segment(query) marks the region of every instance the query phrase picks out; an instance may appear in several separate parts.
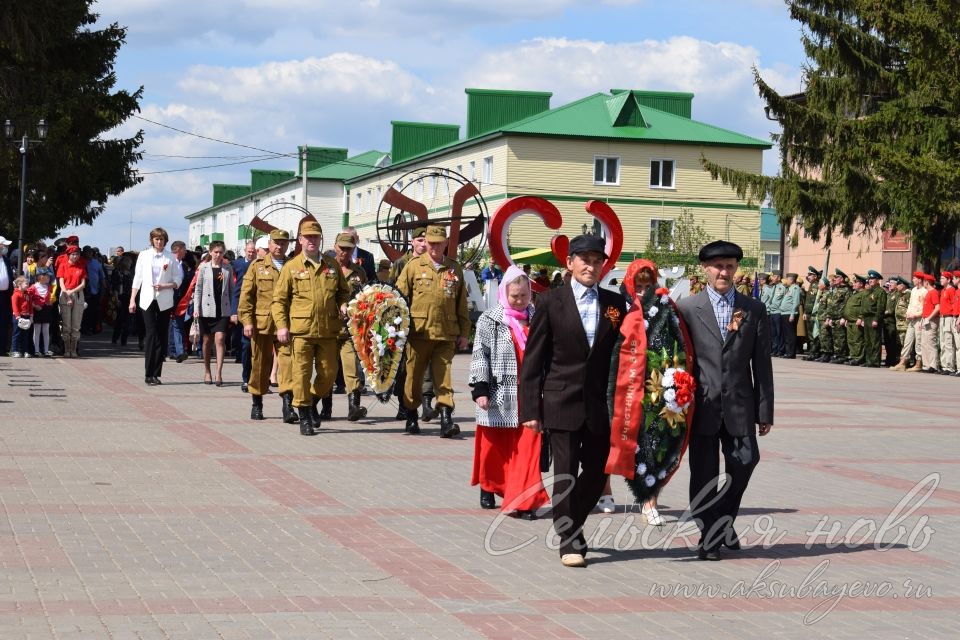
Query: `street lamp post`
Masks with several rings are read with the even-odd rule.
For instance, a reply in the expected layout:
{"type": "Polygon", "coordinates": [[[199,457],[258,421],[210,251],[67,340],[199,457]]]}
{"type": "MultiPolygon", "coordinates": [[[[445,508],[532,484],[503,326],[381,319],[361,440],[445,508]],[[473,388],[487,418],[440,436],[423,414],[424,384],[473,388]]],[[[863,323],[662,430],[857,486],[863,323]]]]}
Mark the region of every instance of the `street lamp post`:
{"type": "MultiPolygon", "coordinates": [[[[38,140],[31,140],[26,133],[23,134],[19,148],[22,158],[21,183],[20,215],[19,219],[17,273],[23,276],[24,252],[24,235],[27,180],[27,157],[31,143],[40,144],[45,140],[49,125],[42,118],[37,125],[37,134],[38,140]]],[[[4,125],[4,132],[8,141],[13,141],[15,132],[14,126],[8,118],[4,125]]]]}

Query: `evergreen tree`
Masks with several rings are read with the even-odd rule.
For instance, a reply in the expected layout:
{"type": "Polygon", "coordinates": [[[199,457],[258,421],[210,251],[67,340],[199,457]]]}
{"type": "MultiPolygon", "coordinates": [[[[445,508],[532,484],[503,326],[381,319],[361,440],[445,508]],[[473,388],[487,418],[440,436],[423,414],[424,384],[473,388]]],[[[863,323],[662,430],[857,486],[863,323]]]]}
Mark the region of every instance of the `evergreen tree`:
{"type": "Polygon", "coordinates": [[[646,249],[642,254],[644,258],[651,260],[661,268],[683,266],[694,270],[699,264],[698,254],[701,247],[715,239],[697,221],[692,212],[684,207],[670,228],[662,226],[657,229],[662,237],[650,240],[646,249]]]}
{"type": "MultiPolygon", "coordinates": [[[[114,60],[127,32],[116,24],[95,29],[97,15],[91,12],[92,0],[5,0],[0,7],[0,122],[10,119],[16,128],[16,134],[36,138],[35,125],[43,117],[50,127],[46,142],[29,149],[25,242],[52,236],[68,224],[92,223],[102,211],[108,196],[117,195],[141,181],[133,166],[141,157],[142,130],[130,138],[107,138],[103,136],[139,110],[142,87],[134,92],[115,91],[114,60]]],[[[0,146],[0,235],[17,238],[21,187],[21,157],[18,144],[4,144],[0,146]]]]}
{"type": "Polygon", "coordinates": [[[804,70],[805,93],[800,96],[781,96],[754,71],[758,91],[782,126],[782,133],[773,138],[780,143],[781,164],[779,177],[767,177],[729,169],[703,158],[703,167],[742,196],[759,202],[769,193],[784,225],[796,218],[811,237],[829,244],[835,231],[846,237],[877,226],[909,234],[924,264],[935,265],[943,248],[952,242],[960,226],[960,80],[956,65],[960,57],[960,2],[951,0],[798,0],[787,2],[791,17],[803,25],[802,41],[808,60],[804,70]]]}

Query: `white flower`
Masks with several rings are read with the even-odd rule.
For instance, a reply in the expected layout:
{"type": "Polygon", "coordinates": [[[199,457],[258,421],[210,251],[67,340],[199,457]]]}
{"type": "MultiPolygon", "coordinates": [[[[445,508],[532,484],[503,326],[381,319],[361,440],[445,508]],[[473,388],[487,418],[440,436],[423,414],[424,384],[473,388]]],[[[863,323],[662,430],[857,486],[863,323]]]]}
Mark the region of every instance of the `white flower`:
{"type": "Polygon", "coordinates": [[[661,304],[665,304],[664,305],[668,304],[669,300],[669,294],[665,294],[661,296],[660,300],[661,304]]]}
{"type": "Polygon", "coordinates": [[[667,405],[674,404],[676,399],[676,392],[674,388],[667,388],[664,393],[664,400],[667,405]]]}
{"type": "Polygon", "coordinates": [[[669,388],[675,385],[674,377],[676,370],[675,368],[668,368],[664,373],[661,384],[665,388],[669,388]]]}
{"type": "Polygon", "coordinates": [[[394,319],[393,323],[398,325],[401,324],[401,318],[402,317],[398,316],[394,319]]]}
{"type": "Polygon", "coordinates": [[[659,309],[655,306],[652,306],[649,310],[647,315],[651,318],[655,317],[657,314],[659,309]]]}
{"type": "Polygon", "coordinates": [[[406,335],[404,331],[397,331],[396,334],[396,336],[402,338],[406,335]]]}
{"type": "MultiPolygon", "coordinates": [[[[638,464],[637,469],[637,474],[642,475],[646,473],[647,469],[647,467],[645,463],[642,462],[638,464]]],[[[639,451],[639,447],[638,445],[638,449],[639,451]]]]}
{"type": "Polygon", "coordinates": [[[652,487],[656,482],[656,478],[652,475],[646,475],[644,479],[645,484],[649,487],[652,487]]]}
{"type": "Polygon", "coordinates": [[[665,402],[665,406],[667,410],[673,413],[680,413],[681,409],[679,405],[674,402],[665,402]]]}
{"type": "Polygon", "coordinates": [[[638,446],[637,444],[635,451],[635,453],[639,453],[641,449],[639,444],[638,446]]]}
{"type": "Polygon", "coordinates": [[[657,478],[662,480],[663,479],[666,477],[666,469],[662,470],[657,474],[657,478]]]}
{"type": "Polygon", "coordinates": [[[649,327],[649,322],[645,319],[644,318],[644,323],[645,329],[648,329],[649,327]]]}

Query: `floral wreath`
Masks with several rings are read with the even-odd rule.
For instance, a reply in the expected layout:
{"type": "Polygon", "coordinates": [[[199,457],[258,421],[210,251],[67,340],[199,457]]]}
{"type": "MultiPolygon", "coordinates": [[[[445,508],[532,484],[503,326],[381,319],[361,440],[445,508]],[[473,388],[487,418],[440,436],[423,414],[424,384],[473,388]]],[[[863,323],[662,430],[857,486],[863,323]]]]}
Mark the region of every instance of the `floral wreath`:
{"type": "Polygon", "coordinates": [[[364,287],[348,304],[348,328],[359,359],[370,385],[378,396],[388,395],[394,384],[409,331],[410,315],[407,303],[395,288],[384,284],[372,284],[364,287]]]}

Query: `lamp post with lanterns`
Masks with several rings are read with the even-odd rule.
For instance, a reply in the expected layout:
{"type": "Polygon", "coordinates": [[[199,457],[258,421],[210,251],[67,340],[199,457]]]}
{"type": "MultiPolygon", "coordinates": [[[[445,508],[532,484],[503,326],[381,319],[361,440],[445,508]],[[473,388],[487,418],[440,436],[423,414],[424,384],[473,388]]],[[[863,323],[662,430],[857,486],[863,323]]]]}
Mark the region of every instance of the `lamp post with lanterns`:
{"type": "MultiPolygon", "coordinates": [[[[27,157],[31,144],[41,144],[46,138],[48,126],[44,119],[40,119],[36,127],[37,140],[31,140],[25,131],[21,138],[19,148],[22,158],[20,216],[19,220],[17,273],[23,276],[24,250],[24,234],[27,180],[27,157]]],[[[15,137],[15,127],[8,118],[4,124],[4,133],[7,140],[16,144],[15,137]]]]}

